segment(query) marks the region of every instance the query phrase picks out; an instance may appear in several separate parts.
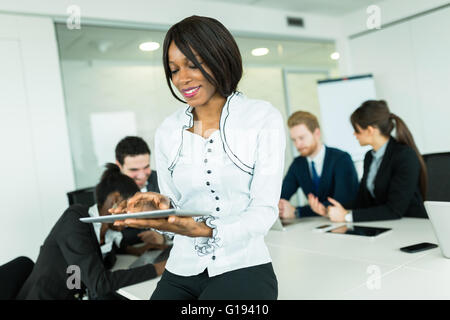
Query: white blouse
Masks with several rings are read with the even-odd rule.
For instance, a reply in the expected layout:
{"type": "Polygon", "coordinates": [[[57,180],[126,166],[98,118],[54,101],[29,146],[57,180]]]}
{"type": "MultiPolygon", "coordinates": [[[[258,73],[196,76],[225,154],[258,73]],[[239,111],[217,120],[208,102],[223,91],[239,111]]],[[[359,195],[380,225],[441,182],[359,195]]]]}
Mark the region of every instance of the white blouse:
{"type": "Polygon", "coordinates": [[[241,94],[235,95],[231,104],[229,96],[220,117],[230,119],[221,119],[221,127],[206,139],[199,135],[189,132],[181,115],[192,117],[192,107],[185,108],[169,118],[158,128],[155,138],[155,152],[158,181],[161,193],[169,197],[177,208],[210,211],[210,216],[195,219],[205,221],[207,225],[213,228],[213,238],[193,237],[175,235],[172,249],[166,267],[168,271],[181,276],[190,276],[199,274],[207,268],[209,276],[214,276],[230,271],[271,262],[270,255],[264,241],[264,237],[278,216],[278,203],[280,196],[283,173],[285,152],[285,131],[281,114],[272,106],[266,102],[248,99],[241,94]],[[233,144],[230,140],[234,129],[238,130],[242,137],[241,141],[233,144]],[[235,128],[236,124],[242,126],[241,117],[249,117],[249,111],[253,118],[246,121],[249,125],[244,128],[235,128]],[[241,159],[254,159],[253,166],[240,160],[241,159]],[[169,139],[175,131],[179,133],[178,140],[169,139]],[[254,134],[254,141],[245,138],[254,134]],[[251,157],[243,153],[252,153],[251,157]]]}

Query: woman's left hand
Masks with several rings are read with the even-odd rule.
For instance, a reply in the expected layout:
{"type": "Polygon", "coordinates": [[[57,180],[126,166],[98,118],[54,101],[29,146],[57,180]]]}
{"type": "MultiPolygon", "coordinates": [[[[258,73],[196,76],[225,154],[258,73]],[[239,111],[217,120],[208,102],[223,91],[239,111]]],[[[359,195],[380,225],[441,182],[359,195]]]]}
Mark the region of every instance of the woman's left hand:
{"type": "Polygon", "coordinates": [[[348,212],[340,203],[332,198],[328,197],[329,202],[333,205],[328,206],[328,213],[329,219],[333,222],[345,222],[345,216],[348,212]]]}
{"type": "Polygon", "coordinates": [[[183,217],[169,216],[168,218],[146,219],[126,219],[122,221],[118,220],[114,222],[114,226],[120,226],[122,225],[130,227],[139,228],[151,228],[163,231],[173,232],[174,233],[191,237],[212,237],[212,229],[203,222],[197,222],[191,217],[183,217]]]}

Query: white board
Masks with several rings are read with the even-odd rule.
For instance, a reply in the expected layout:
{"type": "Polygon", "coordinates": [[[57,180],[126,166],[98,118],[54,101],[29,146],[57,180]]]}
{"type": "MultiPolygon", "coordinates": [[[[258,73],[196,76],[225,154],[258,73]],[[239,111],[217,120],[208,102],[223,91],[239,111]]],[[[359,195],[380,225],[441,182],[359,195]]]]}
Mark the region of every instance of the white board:
{"type": "Polygon", "coordinates": [[[348,152],[352,157],[353,161],[357,162],[363,160],[365,154],[371,147],[361,147],[353,134],[354,130],[350,122],[350,116],[364,101],[376,99],[376,95],[374,83],[372,75],[362,75],[343,78],[318,81],[318,94],[321,117],[321,130],[324,143],[328,146],[337,148],[348,152]]]}

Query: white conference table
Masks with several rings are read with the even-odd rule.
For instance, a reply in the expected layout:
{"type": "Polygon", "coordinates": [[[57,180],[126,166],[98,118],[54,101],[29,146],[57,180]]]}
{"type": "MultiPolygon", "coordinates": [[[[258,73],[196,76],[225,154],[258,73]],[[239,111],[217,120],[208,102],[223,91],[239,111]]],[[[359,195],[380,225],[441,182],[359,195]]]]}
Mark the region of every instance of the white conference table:
{"type": "MultiPolygon", "coordinates": [[[[411,254],[400,251],[399,248],[423,242],[438,243],[429,220],[425,219],[404,218],[400,220],[357,223],[353,225],[383,227],[392,228],[392,230],[375,238],[369,238],[358,236],[313,232],[314,227],[329,223],[324,217],[303,218],[300,223],[285,227],[284,231],[271,230],[265,237],[265,241],[270,251],[278,281],[279,300],[324,299],[450,299],[450,260],[443,257],[439,248],[411,254]]],[[[156,278],[145,282],[119,289],[118,293],[129,299],[149,299],[160,278],[156,278]]],[[[137,258],[133,256],[119,255],[114,270],[126,268],[137,258]]]]}

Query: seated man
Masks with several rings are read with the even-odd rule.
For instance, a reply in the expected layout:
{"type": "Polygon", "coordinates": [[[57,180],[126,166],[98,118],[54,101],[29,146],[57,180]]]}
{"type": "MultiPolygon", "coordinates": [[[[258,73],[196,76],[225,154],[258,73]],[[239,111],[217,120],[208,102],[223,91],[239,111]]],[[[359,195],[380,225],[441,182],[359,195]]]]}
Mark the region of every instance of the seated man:
{"type": "MultiPolygon", "coordinates": [[[[115,149],[116,164],[120,169],[122,173],[133,179],[138,186],[141,192],[153,192],[160,193],[157,180],[157,172],[151,169],[150,164],[150,158],[151,152],[149,146],[141,137],[133,136],[127,136],[118,143],[115,149]]],[[[124,248],[128,246],[127,253],[139,255],[143,251],[129,246],[143,242],[147,245],[163,245],[170,241],[161,234],[150,230],[141,230],[133,228],[127,228],[122,231],[123,237],[120,249],[123,253],[124,248]]]]}
{"type": "Polygon", "coordinates": [[[338,199],[342,203],[349,203],[355,199],[358,188],[358,178],[353,162],[349,154],[338,149],[325,146],[321,141],[321,133],[317,118],[309,112],[297,111],[288,118],[288,125],[292,141],[301,155],[294,159],[283,181],[279,208],[280,218],[288,219],[297,217],[320,216],[327,216],[328,197],[338,199]],[[308,205],[295,208],[288,202],[293,194],[297,192],[299,187],[308,198],[308,205]]]}
{"type": "Polygon", "coordinates": [[[19,293],[17,299],[39,299],[78,299],[87,291],[90,299],[101,299],[114,297],[115,291],[122,287],[128,286],[154,278],[162,274],[166,261],[146,265],[136,268],[111,272],[107,270],[103,258],[112,248],[115,236],[120,233],[111,230],[113,224],[85,223],[81,222],[79,218],[109,215],[108,210],[121,201],[134,195],[139,190],[133,180],[125,175],[121,174],[119,168],[113,164],[108,164],[107,169],[103,174],[100,182],[96,187],[97,204],[89,208],[78,204],[70,206],[56,223],[42,246],[34,268],[19,293]],[[73,270],[79,270],[79,285],[72,289],[69,279],[73,270]]]}

